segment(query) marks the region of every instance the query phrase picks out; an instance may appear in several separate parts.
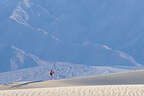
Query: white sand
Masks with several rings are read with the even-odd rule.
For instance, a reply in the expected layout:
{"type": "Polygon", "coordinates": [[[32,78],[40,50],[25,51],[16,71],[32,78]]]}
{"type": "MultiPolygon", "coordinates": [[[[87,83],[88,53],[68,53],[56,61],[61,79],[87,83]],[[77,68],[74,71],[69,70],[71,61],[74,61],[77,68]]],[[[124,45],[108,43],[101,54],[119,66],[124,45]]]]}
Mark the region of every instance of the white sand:
{"type": "Polygon", "coordinates": [[[144,96],[144,72],[142,69],[141,71],[137,71],[129,72],[114,74],[105,75],[92,77],[83,78],[79,78],[63,80],[46,81],[42,82],[19,82],[11,84],[5,85],[0,85],[0,90],[1,88],[0,95],[1,96],[144,96]]]}
{"type": "Polygon", "coordinates": [[[95,86],[91,87],[93,86],[81,87],[70,87],[54,88],[42,88],[30,89],[26,89],[10,90],[0,91],[0,96],[144,96],[144,86],[142,85],[132,85],[134,86],[128,85],[121,86],[119,85],[114,85],[112,86],[95,86]]]}

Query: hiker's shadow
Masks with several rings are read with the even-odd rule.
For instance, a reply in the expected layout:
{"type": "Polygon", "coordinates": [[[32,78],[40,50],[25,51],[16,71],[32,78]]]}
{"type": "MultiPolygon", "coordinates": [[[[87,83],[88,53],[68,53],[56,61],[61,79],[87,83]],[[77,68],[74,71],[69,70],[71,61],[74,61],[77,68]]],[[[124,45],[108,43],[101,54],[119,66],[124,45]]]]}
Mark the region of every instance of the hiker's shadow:
{"type": "Polygon", "coordinates": [[[22,87],[22,86],[34,83],[41,82],[43,81],[42,80],[38,81],[32,81],[21,84],[10,87],[13,88],[22,87]]]}

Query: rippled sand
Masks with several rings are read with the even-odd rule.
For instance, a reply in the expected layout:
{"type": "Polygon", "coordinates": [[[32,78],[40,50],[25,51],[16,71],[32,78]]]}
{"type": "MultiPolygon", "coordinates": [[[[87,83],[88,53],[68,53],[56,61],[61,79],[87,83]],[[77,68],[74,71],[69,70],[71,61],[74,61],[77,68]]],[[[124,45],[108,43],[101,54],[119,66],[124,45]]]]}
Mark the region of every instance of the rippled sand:
{"type": "Polygon", "coordinates": [[[114,85],[110,86],[104,85],[106,86],[91,86],[75,87],[69,87],[53,88],[44,88],[28,89],[24,89],[10,90],[6,90],[0,91],[0,96],[144,96],[144,85],[114,85]]]}

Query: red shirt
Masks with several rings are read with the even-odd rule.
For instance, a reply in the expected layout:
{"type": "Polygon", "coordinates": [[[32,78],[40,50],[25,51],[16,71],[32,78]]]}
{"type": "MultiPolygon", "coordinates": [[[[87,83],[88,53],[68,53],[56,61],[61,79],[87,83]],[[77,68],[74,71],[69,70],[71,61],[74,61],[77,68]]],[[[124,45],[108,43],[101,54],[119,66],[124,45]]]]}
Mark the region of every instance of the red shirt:
{"type": "Polygon", "coordinates": [[[51,70],[50,75],[53,75],[54,73],[54,71],[52,71],[51,70]]]}

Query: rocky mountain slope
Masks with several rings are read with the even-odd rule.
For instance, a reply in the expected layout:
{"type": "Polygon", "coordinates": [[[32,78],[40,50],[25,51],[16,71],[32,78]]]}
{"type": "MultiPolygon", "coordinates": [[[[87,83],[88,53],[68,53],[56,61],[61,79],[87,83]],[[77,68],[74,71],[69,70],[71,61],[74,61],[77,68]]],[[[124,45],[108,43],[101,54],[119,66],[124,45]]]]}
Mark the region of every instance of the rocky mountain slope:
{"type": "Polygon", "coordinates": [[[45,62],[68,62],[77,66],[77,64],[81,64],[84,66],[102,66],[117,67],[122,66],[126,67],[129,66],[136,67],[140,67],[144,65],[143,58],[143,20],[144,20],[142,11],[144,8],[142,0],[138,1],[134,0],[129,1],[123,0],[119,1],[119,0],[114,1],[112,0],[97,0],[93,1],[85,0],[60,0],[41,0],[15,0],[11,1],[9,0],[5,0],[0,3],[0,42],[0,72],[16,71],[17,70],[27,68],[33,68],[38,67],[45,64],[45,62]]]}

